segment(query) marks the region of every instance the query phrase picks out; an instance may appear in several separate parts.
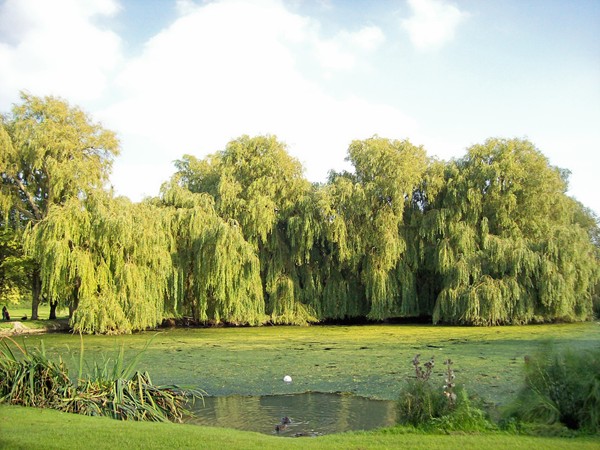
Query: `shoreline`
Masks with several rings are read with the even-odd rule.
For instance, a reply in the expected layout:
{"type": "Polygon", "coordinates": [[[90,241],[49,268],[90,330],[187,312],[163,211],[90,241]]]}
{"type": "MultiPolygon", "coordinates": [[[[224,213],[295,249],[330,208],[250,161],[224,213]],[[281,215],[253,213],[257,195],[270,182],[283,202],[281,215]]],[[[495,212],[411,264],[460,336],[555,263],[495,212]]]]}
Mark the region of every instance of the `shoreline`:
{"type": "Polygon", "coordinates": [[[12,320],[7,323],[12,323],[12,328],[0,328],[0,337],[36,334],[42,334],[52,332],[60,332],[69,330],[69,323],[68,319],[59,319],[57,320],[48,320],[46,325],[42,327],[31,328],[19,320],[12,320]]]}

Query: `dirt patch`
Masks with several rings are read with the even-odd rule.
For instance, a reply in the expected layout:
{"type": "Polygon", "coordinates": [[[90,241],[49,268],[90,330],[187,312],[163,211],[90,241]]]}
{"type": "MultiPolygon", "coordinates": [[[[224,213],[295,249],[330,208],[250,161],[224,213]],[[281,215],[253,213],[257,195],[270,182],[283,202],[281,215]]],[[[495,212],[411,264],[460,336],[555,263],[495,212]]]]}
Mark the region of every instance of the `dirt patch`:
{"type": "Polygon", "coordinates": [[[0,328],[0,336],[10,336],[26,334],[41,334],[50,332],[69,331],[69,323],[67,318],[63,320],[56,320],[50,321],[42,327],[30,327],[26,324],[20,321],[12,321],[12,328],[0,328]]]}

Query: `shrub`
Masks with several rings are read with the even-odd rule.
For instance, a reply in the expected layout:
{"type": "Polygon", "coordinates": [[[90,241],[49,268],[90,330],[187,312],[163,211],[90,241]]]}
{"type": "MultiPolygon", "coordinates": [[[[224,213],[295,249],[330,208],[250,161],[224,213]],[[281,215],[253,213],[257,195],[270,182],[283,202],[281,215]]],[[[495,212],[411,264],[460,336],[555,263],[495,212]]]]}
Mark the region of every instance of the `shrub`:
{"type": "Polygon", "coordinates": [[[5,340],[0,351],[0,402],[29,406],[46,407],[68,412],[89,415],[106,416],[123,420],[158,421],[182,421],[183,416],[189,412],[186,406],[190,397],[194,400],[202,397],[202,392],[195,390],[184,391],[176,386],[155,386],[147,373],[134,372],[134,365],[140,359],[141,351],[128,366],[123,366],[124,352],[123,345],[111,368],[109,359],[105,358],[103,366],[94,362],[91,375],[85,379],[82,375],[84,362],[82,340],[77,382],[73,383],[62,360],[57,364],[47,358],[42,341],[41,350],[35,349],[31,351],[18,345],[14,340],[7,338],[21,352],[16,355],[5,340]]]}
{"type": "Polygon", "coordinates": [[[463,388],[456,386],[452,360],[448,359],[444,362],[446,367],[443,387],[431,385],[431,377],[435,363],[433,357],[422,366],[417,355],[412,362],[415,372],[415,377],[409,380],[401,392],[398,401],[397,413],[398,422],[403,425],[408,425],[440,431],[476,431],[489,430],[492,426],[482,411],[472,406],[467,394],[463,388]]]}
{"type": "Polygon", "coordinates": [[[515,402],[508,407],[504,415],[506,419],[514,418],[521,421],[549,425],[561,423],[569,428],[594,433],[600,432],[600,349],[577,352],[571,351],[558,351],[547,345],[533,357],[525,358],[525,384],[519,393],[515,402]]]}
{"type": "Polygon", "coordinates": [[[457,392],[457,397],[455,406],[449,413],[437,418],[432,418],[427,427],[435,431],[454,432],[458,431],[467,432],[482,432],[492,430],[496,428],[488,419],[486,415],[481,409],[474,407],[465,390],[461,388],[457,392]]]}

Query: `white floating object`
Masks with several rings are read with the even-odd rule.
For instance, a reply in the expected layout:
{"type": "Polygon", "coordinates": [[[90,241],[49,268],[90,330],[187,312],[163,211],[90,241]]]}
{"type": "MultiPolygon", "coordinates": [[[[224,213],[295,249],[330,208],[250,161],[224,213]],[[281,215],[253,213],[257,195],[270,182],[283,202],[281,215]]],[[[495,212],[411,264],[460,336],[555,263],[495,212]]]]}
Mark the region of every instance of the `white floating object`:
{"type": "Polygon", "coordinates": [[[286,383],[291,383],[292,381],[292,377],[288,375],[286,375],[285,377],[284,375],[283,381],[286,383]]]}

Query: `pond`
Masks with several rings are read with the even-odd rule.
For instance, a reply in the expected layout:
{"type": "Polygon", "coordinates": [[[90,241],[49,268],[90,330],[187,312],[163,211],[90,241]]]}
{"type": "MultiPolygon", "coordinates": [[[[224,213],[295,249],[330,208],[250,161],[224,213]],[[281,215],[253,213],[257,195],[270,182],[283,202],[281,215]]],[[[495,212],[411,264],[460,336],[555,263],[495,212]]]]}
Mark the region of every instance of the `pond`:
{"type": "Polygon", "coordinates": [[[195,416],[187,421],[192,424],[221,427],[285,436],[315,436],[357,430],[367,430],[376,428],[394,426],[396,419],[396,402],[387,400],[376,400],[351,395],[318,393],[313,392],[301,394],[287,395],[204,397],[204,403],[198,400],[193,409],[195,416]]]}

